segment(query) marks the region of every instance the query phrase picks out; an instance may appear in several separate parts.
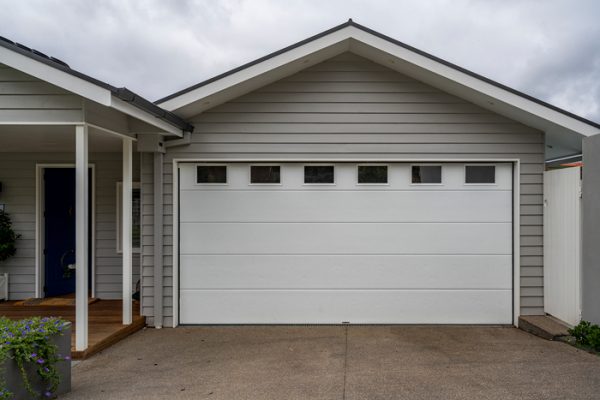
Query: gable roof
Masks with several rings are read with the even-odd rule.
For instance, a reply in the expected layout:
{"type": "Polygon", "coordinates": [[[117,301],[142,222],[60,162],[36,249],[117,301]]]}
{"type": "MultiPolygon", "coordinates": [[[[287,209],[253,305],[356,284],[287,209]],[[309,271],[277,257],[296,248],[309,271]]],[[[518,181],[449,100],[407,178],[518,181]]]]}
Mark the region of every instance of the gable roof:
{"type": "MultiPolygon", "coordinates": [[[[47,55],[41,52],[10,40],[0,36],[0,47],[11,51],[57,70],[77,79],[84,81],[98,88],[108,92],[113,96],[122,101],[130,104],[142,111],[169,124],[171,126],[183,131],[190,131],[194,128],[187,121],[147,100],[135,93],[124,87],[118,88],[70,68],[68,64],[56,58],[47,55]]],[[[94,96],[86,90],[82,90],[78,93],[74,87],[78,85],[74,85],[71,87],[66,87],[66,89],[107,106],[113,106],[112,102],[105,96],[94,96]]],[[[43,80],[46,80],[44,76],[36,75],[34,71],[22,71],[43,80]]],[[[58,83],[49,81],[58,86],[64,87],[58,83]]],[[[0,58],[3,63],[7,63],[4,58],[0,58]]],[[[120,110],[126,113],[128,113],[124,110],[120,110]]],[[[14,67],[19,70],[23,69],[14,67]]],[[[6,64],[12,67],[13,65],[6,64]]]]}
{"type": "Polygon", "coordinates": [[[543,131],[551,135],[567,135],[567,140],[573,144],[582,137],[600,133],[600,124],[567,111],[408,45],[354,22],[350,19],[345,23],[234,69],[204,81],[156,101],[159,105],[185,118],[195,115],[254,90],[339,54],[349,51],[407,75],[439,89],[463,98],[482,107],[543,131]]]}

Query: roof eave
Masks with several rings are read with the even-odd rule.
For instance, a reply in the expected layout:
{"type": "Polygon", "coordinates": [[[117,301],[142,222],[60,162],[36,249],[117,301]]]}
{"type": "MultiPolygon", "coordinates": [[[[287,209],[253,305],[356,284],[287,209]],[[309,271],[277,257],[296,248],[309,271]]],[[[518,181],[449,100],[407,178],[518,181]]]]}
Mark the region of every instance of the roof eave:
{"type": "MultiPolygon", "coordinates": [[[[0,60],[3,64],[61,88],[107,107],[112,107],[114,95],[124,101],[129,102],[143,113],[147,113],[155,118],[146,118],[145,121],[161,129],[165,123],[172,127],[166,132],[176,131],[180,137],[182,132],[194,129],[189,123],[125,88],[118,88],[98,80],[66,66],[19,47],[4,40],[0,40],[0,60]],[[161,119],[161,123],[154,123],[161,119]]],[[[140,116],[139,112],[134,114],[140,116]]]]}
{"type": "MultiPolygon", "coordinates": [[[[178,112],[192,104],[202,102],[210,96],[220,93],[224,93],[234,87],[282,66],[311,56],[316,52],[345,41],[349,44],[348,50],[367,57],[366,53],[361,51],[360,46],[370,46],[400,60],[406,64],[420,69],[422,73],[428,73],[453,82],[498,102],[507,104],[548,122],[557,128],[563,128],[587,136],[600,133],[600,124],[589,120],[482,76],[365,27],[350,21],[249,63],[166,97],[156,102],[171,112],[178,112]]],[[[382,63],[393,69],[397,69],[391,63],[382,63]]],[[[211,104],[205,108],[211,108],[218,104],[211,104]]]]}

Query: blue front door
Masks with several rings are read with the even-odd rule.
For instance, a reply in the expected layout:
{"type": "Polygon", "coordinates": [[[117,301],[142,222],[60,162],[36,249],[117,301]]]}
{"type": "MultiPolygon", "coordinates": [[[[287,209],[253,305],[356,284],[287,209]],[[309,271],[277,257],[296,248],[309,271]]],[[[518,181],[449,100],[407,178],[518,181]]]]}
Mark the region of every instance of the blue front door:
{"type": "MultiPolygon", "coordinates": [[[[44,293],[46,297],[63,295],[75,292],[75,189],[75,168],[48,168],[44,170],[45,228],[45,245],[44,249],[45,259],[45,268],[44,293]]],[[[91,187],[91,169],[90,171],[90,189],[91,187]]],[[[91,203],[91,189],[90,191],[90,205],[91,203]]],[[[90,209],[90,221],[91,219],[91,206],[90,209]]]]}

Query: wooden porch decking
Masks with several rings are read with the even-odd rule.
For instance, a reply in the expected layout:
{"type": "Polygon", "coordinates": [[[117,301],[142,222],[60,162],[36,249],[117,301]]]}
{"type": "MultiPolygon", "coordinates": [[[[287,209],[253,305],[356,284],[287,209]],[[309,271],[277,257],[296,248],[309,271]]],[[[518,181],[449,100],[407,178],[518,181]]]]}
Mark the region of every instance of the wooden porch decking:
{"type": "Polygon", "coordinates": [[[0,303],[0,315],[12,319],[22,319],[36,316],[45,317],[59,317],[71,321],[73,329],[71,339],[72,346],[71,355],[72,359],[84,359],[116,343],[131,334],[145,327],[145,317],[140,316],[140,306],[138,301],[133,302],[133,323],[126,326],[122,324],[122,300],[100,300],[89,305],[88,314],[89,322],[88,333],[89,331],[88,348],[85,352],[75,351],[75,306],[21,305],[16,305],[14,300],[0,303]]]}

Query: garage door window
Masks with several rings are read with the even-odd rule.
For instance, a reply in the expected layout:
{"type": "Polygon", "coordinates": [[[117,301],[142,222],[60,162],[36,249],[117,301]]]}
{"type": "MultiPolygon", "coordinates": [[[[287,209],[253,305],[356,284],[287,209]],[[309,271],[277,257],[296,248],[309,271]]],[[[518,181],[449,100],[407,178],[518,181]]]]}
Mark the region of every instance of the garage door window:
{"type": "Polygon", "coordinates": [[[466,165],[465,168],[465,184],[495,184],[495,166],[491,165],[466,165]]]}
{"type": "Polygon", "coordinates": [[[439,165],[434,166],[430,165],[412,165],[412,184],[442,184],[442,167],[439,165]]]}
{"type": "Polygon", "coordinates": [[[197,167],[197,184],[227,184],[227,167],[223,165],[201,165],[197,167]]]}
{"type": "Polygon", "coordinates": [[[311,166],[304,166],[304,184],[334,184],[334,166],[330,165],[313,165],[311,166]]]}
{"type": "Polygon", "coordinates": [[[254,165],[250,167],[250,184],[281,184],[280,173],[280,166],[264,165],[254,165]]]}
{"type": "Polygon", "coordinates": [[[358,184],[388,184],[388,167],[385,165],[358,165],[358,184]]]}

